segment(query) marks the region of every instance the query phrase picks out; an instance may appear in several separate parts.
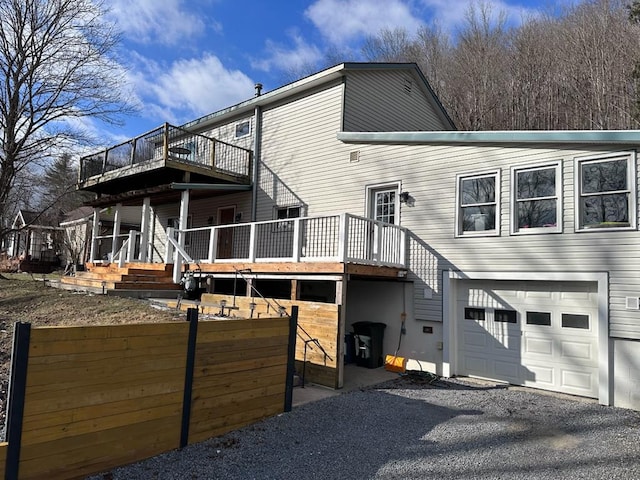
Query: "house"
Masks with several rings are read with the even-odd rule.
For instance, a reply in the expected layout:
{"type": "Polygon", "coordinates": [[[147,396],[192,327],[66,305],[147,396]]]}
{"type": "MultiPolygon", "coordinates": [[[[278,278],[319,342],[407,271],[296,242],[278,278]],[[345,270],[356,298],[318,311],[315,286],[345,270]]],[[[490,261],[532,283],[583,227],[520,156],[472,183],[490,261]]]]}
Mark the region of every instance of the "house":
{"type": "Polygon", "coordinates": [[[457,132],[418,68],[412,64],[371,64],[345,63],[331,68],[178,127],[164,125],[130,141],[81,160],[80,188],[97,193],[93,208],[114,210],[110,255],[103,261],[97,245],[104,236],[94,218],[90,268],[94,275],[135,264],[138,270],[160,264],[177,284],[186,270],[201,278],[208,292],[253,298],[257,294],[301,305],[301,323],[313,333],[297,343],[299,356],[319,338],[323,349],[300,359],[316,380],[337,388],[343,383],[345,354],[353,347],[346,337],[362,320],[385,324],[381,354],[397,353],[409,359],[407,368],[428,370],[445,376],[469,375],[598,399],[603,404],[640,409],[640,296],[637,170],[638,131],[457,132]],[[121,227],[124,208],[135,208],[140,218],[127,233],[121,227]]]}
{"type": "Polygon", "coordinates": [[[35,273],[47,273],[52,271],[60,265],[60,245],[61,229],[44,221],[39,213],[22,209],[17,214],[11,226],[11,231],[8,236],[8,247],[6,251],[6,259],[3,263],[4,269],[35,273]]]}

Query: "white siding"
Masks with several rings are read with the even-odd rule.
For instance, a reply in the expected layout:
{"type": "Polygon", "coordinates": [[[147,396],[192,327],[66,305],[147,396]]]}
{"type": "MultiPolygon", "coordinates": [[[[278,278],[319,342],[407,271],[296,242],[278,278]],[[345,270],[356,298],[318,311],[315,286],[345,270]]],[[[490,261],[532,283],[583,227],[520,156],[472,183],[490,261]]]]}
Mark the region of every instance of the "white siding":
{"type": "Polygon", "coordinates": [[[402,205],[401,224],[411,230],[410,248],[412,279],[417,277],[415,301],[416,319],[441,320],[441,304],[442,270],[580,272],[609,272],[610,290],[610,330],[612,336],[640,338],[640,312],[624,309],[625,296],[640,296],[640,276],[638,270],[640,255],[640,234],[636,231],[574,232],[574,211],[573,182],[574,158],[598,152],[588,147],[581,149],[506,147],[434,146],[352,146],[361,150],[360,163],[330,171],[335,179],[348,178],[352,186],[344,189],[338,180],[333,192],[340,197],[342,205],[356,205],[362,201],[365,184],[402,180],[402,189],[409,192],[415,201],[412,206],[402,205]],[[563,234],[509,235],[511,181],[508,169],[513,166],[526,166],[557,160],[562,160],[563,182],[563,234]],[[501,169],[501,236],[495,237],[455,238],[456,174],[485,171],[492,169],[501,169]],[[424,299],[424,284],[434,289],[433,299],[424,299]]]}
{"type": "MultiPolygon", "coordinates": [[[[194,200],[189,201],[189,215],[192,228],[217,225],[217,216],[218,208],[234,206],[237,214],[241,214],[241,222],[246,222],[250,221],[250,210],[251,196],[250,192],[241,192],[194,200]]],[[[168,219],[179,216],[179,203],[173,204],[158,205],[154,207],[153,232],[153,236],[154,252],[153,261],[165,261],[165,263],[172,263],[172,259],[165,260],[166,252],[166,231],[168,219]]]]}
{"type": "Polygon", "coordinates": [[[220,125],[213,127],[201,132],[200,133],[211,138],[244,148],[253,150],[254,131],[255,125],[252,115],[237,118],[220,125]],[[239,138],[235,138],[236,124],[249,120],[251,127],[250,134],[239,138]]]}
{"type": "Polygon", "coordinates": [[[370,70],[349,72],[346,79],[345,100],[344,131],[410,131],[433,130],[450,130],[449,126],[444,124],[441,118],[436,111],[437,107],[433,99],[427,97],[425,89],[420,86],[419,81],[408,72],[370,70]]]}

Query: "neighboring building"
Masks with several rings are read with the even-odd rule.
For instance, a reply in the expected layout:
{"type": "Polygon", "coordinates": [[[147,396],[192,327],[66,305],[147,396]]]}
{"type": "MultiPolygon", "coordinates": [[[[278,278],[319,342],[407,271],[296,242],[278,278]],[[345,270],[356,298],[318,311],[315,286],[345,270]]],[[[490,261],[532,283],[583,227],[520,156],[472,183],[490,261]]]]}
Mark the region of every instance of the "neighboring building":
{"type": "MultiPolygon", "coordinates": [[[[175,283],[186,267],[209,279],[208,289],[226,294],[238,288],[238,276],[267,296],[336,305],[336,315],[324,324],[329,333],[324,346],[336,361],[315,362],[316,371],[331,387],[343,385],[343,336],[361,319],[386,323],[383,352],[393,355],[401,338],[399,355],[410,358],[409,368],[429,370],[444,375],[469,375],[595,398],[602,403],[640,409],[640,296],[637,170],[638,131],[549,132],[457,132],[417,67],[412,64],[344,64],[337,66],[178,127],[166,126],[82,161],[80,188],[99,194],[93,207],[113,209],[111,261],[173,264],[175,283]],[[120,234],[126,207],[140,215],[126,238],[120,234]]],[[[101,262],[99,221],[93,220],[92,268],[101,262]]]]}
{"type": "Polygon", "coordinates": [[[8,247],[6,252],[5,269],[36,273],[47,273],[58,267],[60,263],[61,231],[59,227],[45,224],[41,222],[39,213],[21,209],[17,214],[11,226],[12,231],[8,234],[8,247]]]}

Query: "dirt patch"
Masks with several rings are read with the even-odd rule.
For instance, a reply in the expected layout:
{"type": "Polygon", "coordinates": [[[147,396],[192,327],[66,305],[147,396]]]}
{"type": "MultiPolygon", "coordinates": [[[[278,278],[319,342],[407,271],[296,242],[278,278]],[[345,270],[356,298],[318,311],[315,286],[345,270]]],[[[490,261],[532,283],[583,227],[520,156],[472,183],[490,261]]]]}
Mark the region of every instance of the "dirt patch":
{"type": "Polygon", "coordinates": [[[185,313],[159,310],[151,306],[149,301],[109,296],[76,293],[45,286],[46,277],[39,275],[33,276],[26,274],[4,274],[0,275],[0,429],[4,424],[6,412],[6,398],[9,378],[13,329],[15,322],[26,322],[36,326],[102,325],[109,324],[142,323],[152,323],[172,321],[184,321],[185,313]]]}

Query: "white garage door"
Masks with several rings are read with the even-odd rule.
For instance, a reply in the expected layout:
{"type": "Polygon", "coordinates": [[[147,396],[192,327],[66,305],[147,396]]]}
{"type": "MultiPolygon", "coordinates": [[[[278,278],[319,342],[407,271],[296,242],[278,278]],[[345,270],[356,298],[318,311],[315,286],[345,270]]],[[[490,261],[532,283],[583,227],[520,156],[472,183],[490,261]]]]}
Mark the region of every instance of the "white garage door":
{"type": "Polygon", "coordinates": [[[485,281],[459,281],[456,312],[457,362],[456,373],[504,381],[514,384],[591,397],[598,397],[597,320],[597,284],[584,282],[541,282],[485,281]]]}

